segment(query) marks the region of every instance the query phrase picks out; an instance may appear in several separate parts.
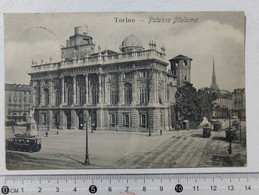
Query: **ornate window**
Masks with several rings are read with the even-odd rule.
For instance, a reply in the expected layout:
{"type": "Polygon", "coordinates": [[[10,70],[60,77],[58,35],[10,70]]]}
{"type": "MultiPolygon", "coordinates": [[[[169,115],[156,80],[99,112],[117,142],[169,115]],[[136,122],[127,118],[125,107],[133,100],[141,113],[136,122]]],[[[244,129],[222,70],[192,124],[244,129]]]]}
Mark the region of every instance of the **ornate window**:
{"type": "Polygon", "coordinates": [[[130,125],[130,117],[129,113],[123,113],[123,126],[125,127],[129,127],[130,125]]]}
{"type": "Polygon", "coordinates": [[[25,95],[24,97],[24,101],[26,104],[27,100],[27,97],[25,95]]]}
{"type": "Polygon", "coordinates": [[[147,113],[140,113],[140,127],[145,128],[147,128],[147,113]]]}
{"type": "Polygon", "coordinates": [[[125,73],[124,76],[125,79],[131,79],[132,78],[132,74],[129,72],[127,73],[125,73]]]}
{"type": "Polygon", "coordinates": [[[9,96],[9,102],[11,102],[11,96],[9,96]]]}
{"type": "Polygon", "coordinates": [[[117,113],[111,113],[110,116],[110,126],[116,126],[117,121],[116,117],[117,119],[116,114],[117,113]]]}
{"type": "Polygon", "coordinates": [[[125,103],[126,105],[130,105],[132,101],[132,85],[130,83],[126,83],[124,87],[124,93],[125,99],[124,97],[125,103]]]}
{"type": "Polygon", "coordinates": [[[118,101],[119,97],[118,99],[118,89],[116,85],[111,85],[110,88],[110,99],[111,105],[117,105],[118,101]]]}
{"type": "Polygon", "coordinates": [[[71,85],[68,89],[68,105],[72,105],[73,103],[73,95],[74,91],[73,93],[73,88],[71,85]]]}
{"type": "Polygon", "coordinates": [[[148,102],[148,88],[146,83],[142,83],[140,87],[140,103],[143,104],[147,104],[148,102]]]}
{"type": "Polygon", "coordinates": [[[98,92],[99,92],[98,88],[98,84],[94,84],[92,88],[92,104],[94,105],[98,104],[99,100],[98,92]]]}
{"type": "Polygon", "coordinates": [[[46,87],[44,90],[44,104],[46,107],[49,103],[49,91],[46,87]]]}
{"type": "Polygon", "coordinates": [[[85,86],[81,86],[79,90],[79,101],[80,105],[84,105],[86,102],[86,91],[85,86]]]}
{"type": "Polygon", "coordinates": [[[160,114],[160,124],[162,128],[164,125],[164,113],[162,111],[160,114]]]}
{"type": "Polygon", "coordinates": [[[158,93],[159,103],[162,104],[164,100],[164,88],[163,83],[159,82],[158,93]]]}
{"type": "Polygon", "coordinates": [[[141,71],[139,72],[140,78],[144,78],[148,77],[148,71],[146,70],[141,71]]]}
{"type": "Polygon", "coordinates": [[[47,124],[47,115],[48,114],[44,113],[42,115],[42,124],[45,125],[47,124]]]}

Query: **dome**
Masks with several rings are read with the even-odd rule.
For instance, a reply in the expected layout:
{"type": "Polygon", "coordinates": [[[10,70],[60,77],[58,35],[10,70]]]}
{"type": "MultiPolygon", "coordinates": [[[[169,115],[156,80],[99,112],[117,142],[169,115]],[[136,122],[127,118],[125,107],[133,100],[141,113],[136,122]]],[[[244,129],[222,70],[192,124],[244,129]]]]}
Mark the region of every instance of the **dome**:
{"type": "Polygon", "coordinates": [[[123,51],[121,52],[126,52],[134,50],[132,49],[139,51],[137,50],[142,50],[144,49],[142,43],[140,39],[134,35],[130,35],[128,36],[124,39],[120,48],[123,51]]]}

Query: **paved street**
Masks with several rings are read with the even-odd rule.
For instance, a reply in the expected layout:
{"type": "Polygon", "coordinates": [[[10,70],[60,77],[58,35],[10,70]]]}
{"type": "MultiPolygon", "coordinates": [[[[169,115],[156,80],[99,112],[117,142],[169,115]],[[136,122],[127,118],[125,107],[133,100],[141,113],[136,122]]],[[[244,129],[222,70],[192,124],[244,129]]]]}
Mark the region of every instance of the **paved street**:
{"type": "MultiPolygon", "coordinates": [[[[217,132],[212,131],[212,136],[209,138],[203,138],[201,129],[196,130],[164,131],[162,137],[158,134],[154,134],[150,137],[145,134],[133,132],[128,133],[124,132],[99,132],[89,133],[89,146],[90,166],[83,166],[85,151],[85,131],[75,130],[76,131],[66,130],[61,130],[57,136],[56,130],[51,130],[47,138],[42,135],[43,139],[42,150],[39,152],[31,153],[25,152],[7,151],[7,169],[71,169],[94,168],[158,168],[215,167],[220,167],[245,166],[246,162],[246,151],[245,144],[240,144],[238,140],[232,143],[233,152],[230,156],[227,151],[229,143],[225,141],[225,130],[217,132]]],[[[11,135],[11,129],[7,129],[7,137],[11,135]]]]}

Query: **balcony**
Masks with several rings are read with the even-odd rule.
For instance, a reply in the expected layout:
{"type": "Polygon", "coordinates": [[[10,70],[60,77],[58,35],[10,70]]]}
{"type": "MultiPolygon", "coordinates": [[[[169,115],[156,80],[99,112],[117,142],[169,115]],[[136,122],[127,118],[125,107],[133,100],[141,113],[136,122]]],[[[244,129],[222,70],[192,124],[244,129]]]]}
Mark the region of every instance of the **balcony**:
{"type": "Polygon", "coordinates": [[[151,59],[155,59],[165,62],[163,63],[167,63],[165,58],[165,54],[157,51],[153,49],[149,49],[149,50],[142,51],[138,51],[126,53],[121,53],[117,55],[101,55],[92,57],[88,57],[80,59],[73,59],[56,63],[52,63],[36,65],[31,66],[31,73],[35,73],[47,71],[52,71],[64,69],[69,68],[73,68],[85,66],[102,65],[132,61],[146,60],[151,59]]]}

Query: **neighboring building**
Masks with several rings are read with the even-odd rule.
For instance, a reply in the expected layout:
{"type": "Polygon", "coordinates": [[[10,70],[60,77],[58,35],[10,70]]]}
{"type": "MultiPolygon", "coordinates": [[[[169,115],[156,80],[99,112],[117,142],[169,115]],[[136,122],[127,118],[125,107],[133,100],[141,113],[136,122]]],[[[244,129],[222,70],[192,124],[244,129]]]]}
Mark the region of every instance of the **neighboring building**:
{"type": "Polygon", "coordinates": [[[215,70],[214,57],[213,59],[213,68],[212,79],[212,83],[210,88],[215,90],[219,90],[219,88],[216,81],[216,75],[215,70]]]}
{"type": "Polygon", "coordinates": [[[173,110],[174,96],[178,85],[182,83],[182,80],[190,81],[190,75],[191,59],[184,56],[178,56],[170,60],[171,64],[171,70],[167,70],[168,63],[165,58],[165,48],[162,46],[160,51],[157,50],[157,45],[152,40],[149,44],[149,49],[144,48],[140,39],[133,35],[128,36],[124,39],[120,48],[121,52],[117,52],[109,50],[102,51],[100,45],[96,54],[95,47],[87,28],[80,27],[76,27],[74,36],[71,36],[67,42],[66,47],[62,48],[62,62],[37,65],[33,62],[31,75],[32,93],[32,104],[35,109],[36,120],[40,127],[46,127],[62,129],[85,129],[86,119],[89,119],[93,128],[99,130],[115,130],[118,128],[125,131],[143,131],[165,129],[170,129],[173,125],[173,110]],[[180,67],[186,67],[182,70],[175,68],[176,62],[180,67]],[[178,77],[180,73],[181,79],[178,77]]]}
{"type": "Polygon", "coordinates": [[[239,117],[241,119],[245,119],[246,117],[246,103],[245,92],[245,88],[240,89],[240,88],[238,89],[234,89],[233,96],[233,115],[235,115],[239,117]]]}
{"type": "Polygon", "coordinates": [[[213,102],[214,108],[213,117],[218,118],[227,118],[229,115],[229,111],[231,111],[232,110],[233,102],[232,98],[226,99],[228,98],[219,98],[214,101],[213,102]]]}
{"type": "Polygon", "coordinates": [[[29,116],[30,104],[30,87],[29,85],[15,84],[5,84],[5,119],[6,121],[10,120],[14,120],[17,122],[23,122],[27,121],[27,117],[29,116]]]}

